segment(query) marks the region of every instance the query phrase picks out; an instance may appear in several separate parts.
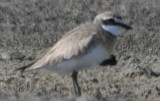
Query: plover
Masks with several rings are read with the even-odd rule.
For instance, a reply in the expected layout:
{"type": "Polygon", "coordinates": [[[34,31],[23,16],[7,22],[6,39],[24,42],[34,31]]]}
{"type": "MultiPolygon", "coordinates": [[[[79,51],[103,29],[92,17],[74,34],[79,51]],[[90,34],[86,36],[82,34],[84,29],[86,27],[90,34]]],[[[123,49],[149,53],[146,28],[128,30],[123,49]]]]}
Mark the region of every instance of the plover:
{"type": "Polygon", "coordinates": [[[132,29],[129,25],[123,23],[122,18],[120,15],[111,11],[107,11],[105,12],[100,14],[96,16],[93,22],[89,22],[81,25],[73,29],[65,34],[64,35],[48,52],[45,56],[31,64],[28,65],[17,69],[18,70],[25,71],[40,68],[46,68],[57,73],[64,74],[72,73],[71,74],[71,75],[76,96],[80,96],[81,95],[81,91],[77,78],[78,71],[81,70],[94,67],[97,65],[112,65],[116,64],[116,60],[114,54],[113,56],[113,51],[116,43],[117,37],[119,34],[123,32],[123,29],[127,30],[132,29]]]}

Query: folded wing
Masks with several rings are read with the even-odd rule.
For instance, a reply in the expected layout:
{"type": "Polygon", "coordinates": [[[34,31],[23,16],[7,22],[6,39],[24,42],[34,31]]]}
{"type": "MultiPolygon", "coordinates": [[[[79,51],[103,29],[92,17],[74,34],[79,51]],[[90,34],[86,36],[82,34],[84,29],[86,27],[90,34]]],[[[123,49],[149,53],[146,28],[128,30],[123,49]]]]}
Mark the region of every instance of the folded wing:
{"type": "Polygon", "coordinates": [[[97,31],[96,26],[92,23],[93,24],[88,23],[79,26],[70,31],[63,36],[44,57],[33,63],[27,66],[19,68],[19,70],[23,70],[24,71],[32,69],[34,69],[42,67],[47,64],[55,64],[60,62],[66,59],[69,59],[75,56],[76,56],[81,53],[85,52],[89,44],[94,38],[94,37],[97,33],[97,31]]]}

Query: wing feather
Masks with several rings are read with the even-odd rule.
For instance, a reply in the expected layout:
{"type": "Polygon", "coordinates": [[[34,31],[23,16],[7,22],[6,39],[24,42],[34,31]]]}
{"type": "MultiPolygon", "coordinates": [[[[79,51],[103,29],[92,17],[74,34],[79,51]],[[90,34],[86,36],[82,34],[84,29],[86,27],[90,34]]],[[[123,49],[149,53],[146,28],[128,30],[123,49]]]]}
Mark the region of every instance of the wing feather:
{"type": "Polygon", "coordinates": [[[48,58],[51,63],[55,63],[60,62],[64,59],[68,59],[72,57],[76,56],[80,53],[83,53],[88,46],[88,45],[92,40],[94,36],[95,35],[97,34],[97,30],[95,25],[88,23],[89,24],[84,24],[72,30],[63,36],[62,39],[59,40],[55,45],[47,54],[48,58]]]}
{"type": "Polygon", "coordinates": [[[81,25],[80,26],[75,28],[64,35],[51,49],[44,57],[33,63],[27,66],[22,67],[16,70],[20,70],[24,71],[38,68],[42,67],[47,64],[49,63],[52,64],[58,63],[66,59],[69,59],[73,57],[79,55],[77,54],[82,53],[86,51],[85,49],[87,48],[89,43],[93,40],[93,38],[97,33],[97,27],[92,23],[89,23],[81,25]]]}

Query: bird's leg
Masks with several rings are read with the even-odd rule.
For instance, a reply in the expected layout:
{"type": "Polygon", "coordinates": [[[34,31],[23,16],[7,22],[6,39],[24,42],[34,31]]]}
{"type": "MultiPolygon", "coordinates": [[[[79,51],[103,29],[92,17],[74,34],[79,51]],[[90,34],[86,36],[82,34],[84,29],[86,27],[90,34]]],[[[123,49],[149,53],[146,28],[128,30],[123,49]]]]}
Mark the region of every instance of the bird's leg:
{"type": "Polygon", "coordinates": [[[75,93],[77,96],[81,96],[81,89],[78,83],[77,77],[78,73],[79,72],[74,71],[71,76],[72,76],[73,84],[75,93]]]}

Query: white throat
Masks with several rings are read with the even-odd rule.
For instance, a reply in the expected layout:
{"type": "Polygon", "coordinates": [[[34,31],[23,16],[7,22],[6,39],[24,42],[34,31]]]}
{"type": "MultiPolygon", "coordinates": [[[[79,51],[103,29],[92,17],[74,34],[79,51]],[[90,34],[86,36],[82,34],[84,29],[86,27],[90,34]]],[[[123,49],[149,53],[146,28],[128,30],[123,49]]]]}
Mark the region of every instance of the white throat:
{"type": "Polygon", "coordinates": [[[118,36],[121,32],[122,34],[123,28],[119,26],[110,25],[112,26],[107,25],[109,26],[102,25],[102,28],[106,31],[110,33],[115,36],[118,36]]]}

